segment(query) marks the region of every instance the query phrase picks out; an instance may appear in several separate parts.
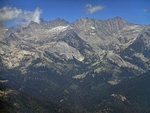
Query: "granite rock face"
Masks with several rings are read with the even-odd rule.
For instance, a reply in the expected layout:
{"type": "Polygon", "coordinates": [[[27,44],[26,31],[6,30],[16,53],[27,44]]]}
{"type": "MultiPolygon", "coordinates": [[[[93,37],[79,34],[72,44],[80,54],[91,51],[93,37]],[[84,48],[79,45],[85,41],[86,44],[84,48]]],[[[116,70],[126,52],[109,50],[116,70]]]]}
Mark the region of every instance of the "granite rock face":
{"type": "MultiPolygon", "coordinates": [[[[69,61],[75,59],[83,64],[91,64],[91,68],[95,62],[101,62],[112,67],[115,66],[118,71],[118,68],[121,72],[121,67],[132,68],[134,67],[134,71],[137,70],[142,70],[141,73],[146,70],[142,68],[137,64],[133,63],[134,57],[141,59],[141,61],[145,61],[143,65],[148,66],[147,62],[149,62],[149,35],[150,37],[149,30],[149,26],[137,25],[129,23],[121,18],[120,17],[116,17],[111,19],[105,20],[98,20],[94,19],[82,18],[72,23],[66,21],[59,18],[53,21],[48,22],[41,19],[41,23],[40,24],[32,22],[26,27],[17,26],[12,28],[7,28],[2,24],[0,25],[1,29],[1,57],[4,64],[7,67],[12,69],[18,67],[26,68],[31,65],[32,65],[32,61],[38,59],[42,59],[42,64],[47,66],[53,63],[58,65],[54,59],[58,59],[61,61],[65,62],[65,64],[69,64],[69,61]],[[28,59],[28,61],[24,62],[25,59],[28,59]],[[52,62],[47,64],[47,61],[52,62]],[[112,64],[115,63],[116,65],[112,64]]],[[[102,70],[108,66],[103,66],[102,70]]],[[[100,67],[94,66],[95,69],[100,67]]]]}

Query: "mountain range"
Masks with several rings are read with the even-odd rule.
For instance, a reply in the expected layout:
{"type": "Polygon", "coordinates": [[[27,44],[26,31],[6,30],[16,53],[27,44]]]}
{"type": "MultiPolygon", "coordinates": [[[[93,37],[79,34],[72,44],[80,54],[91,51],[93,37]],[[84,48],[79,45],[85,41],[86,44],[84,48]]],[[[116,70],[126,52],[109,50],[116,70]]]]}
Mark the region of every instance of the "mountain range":
{"type": "MultiPolygon", "coordinates": [[[[35,22],[31,21],[27,28],[20,25],[9,28],[0,23],[0,72],[1,84],[5,80],[5,85],[12,88],[13,90],[30,95],[43,100],[47,100],[58,105],[60,105],[68,109],[73,112],[82,113],[145,113],[150,112],[149,103],[146,99],[150,99],[148,85],[150,66],[150,25],[140,25],[127,22],[120,17],[116,17],[106,20],[91,19],[83,17],[72,23],[70,23],[63,19],[58,18],[52,21],[46,21],[41,19],[39,24],[35,22]]],[[[21,109],[21,112],[25,112],[27,105],[21,109]]],[[[43,107],[42,109],[48,109],[47,107],[43,107]]],[[[27,98],[23,99],[26,100],[31,101],[27,98]]],[[[45,110],[46,113],[50,111],[45,110]]]]}

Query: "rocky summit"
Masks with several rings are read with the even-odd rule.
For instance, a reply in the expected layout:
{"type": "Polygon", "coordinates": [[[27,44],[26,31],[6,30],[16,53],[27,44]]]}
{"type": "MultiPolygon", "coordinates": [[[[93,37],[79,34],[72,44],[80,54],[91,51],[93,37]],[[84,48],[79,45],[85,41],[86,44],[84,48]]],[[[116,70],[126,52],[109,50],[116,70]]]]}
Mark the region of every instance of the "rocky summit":
{"type": "MultiPolygon", "coordinates": [[[[149,108],[141,104],[144,101],[136,100],[133,94],[129,95],[129,90],[131,85],[134,88],[134,83],[136,84],[144,80],[143,76],[149,75],[150,65],[150,25],[139,25],[130,23],[119,17],[112,18],[107,20],[103,20],[91,19],[83,17],[72,23],[70,23],[63,19],[58,18],[53,21],[46,21],[40,18],[40,24],[31,21],[29,25],[25,27],[21,26],[16,26],[9,28],[5,27],[1,22],[0,25],[0,77],[7,81],[4,84],[14,89],[32,96],[55,103],[70,109],[70,112],[89,113],[141,113],[150,112],[149,108]],[[126,112],[119,112],[119,110],[123,110],[126,112]]],[[[133,90],[137,91],[137,98],[142,98],[142,97],[135,88],[133,90]]],[[[22,106],[17,105],[18,109],[22,107],[22,106]]],[[[149,96],[145,96],[146,100],[149,96]]]]}

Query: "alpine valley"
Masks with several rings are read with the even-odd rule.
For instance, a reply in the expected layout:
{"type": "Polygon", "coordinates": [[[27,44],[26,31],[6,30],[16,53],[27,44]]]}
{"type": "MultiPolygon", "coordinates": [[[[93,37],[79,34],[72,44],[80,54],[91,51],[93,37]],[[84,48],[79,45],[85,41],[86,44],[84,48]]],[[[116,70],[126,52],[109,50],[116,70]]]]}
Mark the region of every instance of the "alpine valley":
{"type": "Polygon", "coordinates": [[[52,21],[46,21],[41,19],[39,24],[35,22],[31,21],[29,25],[25,27],[20,25],[8,28],[1,23],[0,24],[0,104],[2,113],[150,113],[150,55],[150,25],[139,25],[130,23],[119,17],[112,18],[107,20],[103,20],[91,19],[83,17],[72,23],[70,23],[63,19],[58,18],[52,21]]]}

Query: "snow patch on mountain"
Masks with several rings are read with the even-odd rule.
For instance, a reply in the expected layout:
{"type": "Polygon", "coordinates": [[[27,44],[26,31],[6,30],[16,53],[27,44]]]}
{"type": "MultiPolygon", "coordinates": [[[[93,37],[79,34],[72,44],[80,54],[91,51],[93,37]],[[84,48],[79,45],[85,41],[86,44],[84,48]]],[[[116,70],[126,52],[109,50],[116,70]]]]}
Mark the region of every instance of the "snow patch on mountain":
{"type": "Polygon", "coordinates": [[[68,29],[69,26],[59,26],[55,27],[49,30],[49,32],[55,33],[62,32],[68,29]]]}

